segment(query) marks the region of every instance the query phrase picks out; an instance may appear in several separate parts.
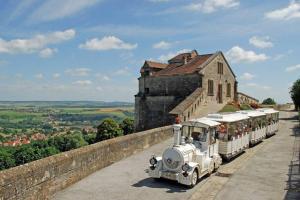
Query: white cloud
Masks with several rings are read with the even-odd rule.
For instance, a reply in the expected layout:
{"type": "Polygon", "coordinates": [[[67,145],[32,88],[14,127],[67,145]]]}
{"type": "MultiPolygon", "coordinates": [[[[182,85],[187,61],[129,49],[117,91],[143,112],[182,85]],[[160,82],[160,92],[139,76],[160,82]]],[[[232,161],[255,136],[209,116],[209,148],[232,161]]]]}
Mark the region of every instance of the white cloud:
{"type": "Polygon", "coordinates": [[[103,90],[104,89],[100,86],[98,86],[97,85],[96,90],[102,92],[103,90]]]}
{"type": "Polygon", "coordinates": [[[67,74],[73,76],[88,76],[91,71],[91,69],[87,68],[76,68],[74,69],[68,69],[64,72],[67,74]]]}
{"type": "Polygon", "coordinates": [[[92,83],[92,81],[88,80],[80,80],[73,82],[74,85],[85,86],[91,85],[92,83]]]}
{"type": "Polygon", "coordinates": [[[163,41],[161,41],[153,45],[153,48],[158,49],[169,49],[171,47],[171,43],[170,43],[163,41]]]}
{"type": "Polygon", "coordinates": [[[238,46],[235,46],[230,49],[230,50],[226,52],[226,57],[227,55],[228,60],[234,63],[243,62],[253,62],[264,61],[268,59],[268,58],[269,57],[264,54],[258,54],[253,51],[247,51],[238,46]]]}
{"type": "Polygon", "coordinates": [[[129,68],[127,67],[123,67],[125,68],[120,69],[115,72],[115,75],[126,75],[127,76],[131,74],[129,71],[129,68]]]}
{"type": "Polygon", "coordinates": [[[53,56],[53,54],[57,52],[57,49],[46,48],[44,49],[39,52],[39,56],[43,58],[48,58],[52,56],[53,56]]]}
{"type": "Polygon", "coordinates": [[[47,0],[49,1],[44,1],[44,3],[30,16],[30,20],[34,22],[38,22],[49,21],[55,20],[71,16],[77,13],[82,10],[92,6],[100,2],[102,0],[75,0],[77,1],[71,0],[62,0],[64,1],[58,0],[47,0]]]}
{"type": "Polygon", "coordinates": [[[292,20],[290,19],[300,18],[300,3],[295,1],[291,1],[289,5],[287,7],[275,10],[274,10],[270,12],[265,13],[265,17],[274,20],[292,20]]]}
{"type": "Polygon", "coordinates": [[[192,50],[186,49],[182,49],[182,50],[175,52],[170,52],[167,54],[161,55],[158,59],[163,62],[166,62],[170,59],[174,57],[179,54],[184,53],[190,52],[192,50]]]}
{"type": "Polygon", "coordinates": [[[83,44],[80,44],[79,47],[84,49],[93,50],[103,50],[120,49],[124,49],[129,50],[137,48],[138,45],[137,44],[133,44],[127,43],[118,38],[114,36],[106,36],[101,39],[97,38],[90,39],[83,44]]]}
{"type": "Polygon", "coordinates": [[[255,88],[258,89],[269,90],[272,88],[269,86],[263,85],[255,83],[247,83],[246,86],[255,88]]]}
{"type": "Polygon", "coordinates": [[[37,79],[43,79],[44,77],[42,73],[38,73],[40,74],[36,74],[35,77],[37,79]]]}
{"type": "Polygon", "coordinates": [[[109,76],[101,74],[102,73],[96,73],[95,76],[97,78],[100,80],[107,81],[111,80],[109,76]]]}
{"type": "Polygon", "coordinates": [[[204,2],[200,3],[192,3],[186,6],[185,7],[186,10],[193,11],[199,11],[205,13],[211,13],[216,11],[219,9],[226,9],[236,7],[240,5],[239,0],[204,0],[204,2]]]}
{"type": "Polygon", "coordinates": [[[21,15],[26,11],[35,3],[36,3],[37,0],[22,0],[24,1],[19,1],[19,3],[11,14],[9,18],[9,20],[11,20],[15,18],[20,16],[21,15]]]}
{"type": "Polygon", "coordinates": [[[270,41],[270,37],[266,36],[267,37],[260,37],[254,36],[249,39],[249,43],[255,46],[255,47],[262,48],[269,48],[273,47],[273,43],[270,41]]]}
{"type": "Polygon", "coordinates": [[[286,70],[287,72],[291,72],[296,70],[300,70],[300,64],[297,65],[291,66],[290,66],[286,68],[286,70]]]}
{"type": "Polygon", "coordinates": [[[253,74],[246,72],[247,73],[243,73],[240,78],[242,80],[252,80],[255,76],[253,74]]]}
{"type": "Polygon", "coordinates": [[[74,38],[74,37],[76,33],[74,29],[67,29],[69,30],[62,31],[58,31],[47,34],[40,34],[28,39],[15,39],[7,41],[0,38],[0,53],[7,53],[11,54],[22,53],[33,53],[41,50],[45,48],[47,45],[60,43],[71,39],[74,38]]]}
{"type": "Polygon", "coordinates": [[[54,73],[53,76],[54,79],[56,79],[60,78],[61,74],[57,73],[54,73]]]}

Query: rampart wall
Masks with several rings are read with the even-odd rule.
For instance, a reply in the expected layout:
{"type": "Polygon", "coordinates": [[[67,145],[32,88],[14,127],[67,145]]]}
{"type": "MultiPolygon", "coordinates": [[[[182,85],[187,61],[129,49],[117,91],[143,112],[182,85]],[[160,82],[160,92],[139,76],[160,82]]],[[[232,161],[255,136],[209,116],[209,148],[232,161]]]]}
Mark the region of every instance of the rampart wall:
{"type": "Polygon", "coordinates": [[[171,137],[172,135],[172,129],[170,125],[165,127],[157,128],[124,136],[111,139],[77,149],[62,153],[26,164],[9,169],[0,172],[0,200],[13,199],[48,199],[55,193],[71,185],[92,173],[111,164],[145,149],[153,145],[161,142],[171,137]]]}

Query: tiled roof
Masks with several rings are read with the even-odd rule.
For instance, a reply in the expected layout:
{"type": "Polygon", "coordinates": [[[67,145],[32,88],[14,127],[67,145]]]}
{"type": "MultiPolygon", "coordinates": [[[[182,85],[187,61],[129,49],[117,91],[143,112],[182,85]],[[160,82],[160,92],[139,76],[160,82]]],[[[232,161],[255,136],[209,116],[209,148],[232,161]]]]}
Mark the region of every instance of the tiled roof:
{"type": "Polygon", "coordinates": [[[168,66],[168,64],[162,63],[151,61],[146,61],[145,61],[147,65],[148,63],[148,66],[154,68],[158,68],[162,69],[168,66]]]}
{"type": "MultiPolygon", "coordinates": [[[[169,64],[169,65],[160,71],[157,72],[153,75],[156,76],[166,76],[182,74],[190,74],[200,70],[202,69],[198,67],[206,62],[213,54],[207,54],[205,55],[198,55],[193,58],[188,62],[185,64],[178,66],[178,64],[174,63],[169,64]]],[[[181,56],[183,55],[181,54],[180,54],[181,56]]]]}

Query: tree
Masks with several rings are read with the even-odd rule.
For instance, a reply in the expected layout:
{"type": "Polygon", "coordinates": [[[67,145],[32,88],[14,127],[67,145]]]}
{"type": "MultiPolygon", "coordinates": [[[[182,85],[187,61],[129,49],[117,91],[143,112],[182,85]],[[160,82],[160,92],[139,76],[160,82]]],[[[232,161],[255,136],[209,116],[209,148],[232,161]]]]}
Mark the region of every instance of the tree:
{"type": "Polygon", "coordinates": [[[53,138],[50,138],[48,141],[49,146],[52,146],[62,152],[72,150],[70,149],[75,149],[86,145],[88,144],[84,139],[81,133],[77,133],[75,134],[70,134],[63,136],[57,136],[53,138]]]}
{"type": "Polygon", "coordinates": [[[120,125],[120,127],[123,131],[124,136],[125,135],[130,134],[134,132],[134,120],[130,118],[125,118],[120,125]]]}
{"type": "Polygon", "coordinates": [[[290,94],[293,101],[295,105],[295,109],[298,111],[300,108],[300,79],[296,80],[293,84],[293,85],[290,90],[290,94]]]}
{"type": "Polygon", "coordinates": [[[42,158],[41,152],[39,148],[35,148],[30,145],[23,145],[19,147],[18,148],[14,154],[16,164],[19,165],[27,163],[42,158]]]}
{"type": "Polygon", "coordinates": [[[83,136],[84,140],[89,144],[91,144],[95,143],[96,139],[96,133],[92,133],[84,135],[83,136]]]}
{"type": "Polygon", "coordinates": [[[16,164],[14,159],[11,153],[8,152],[2,149],[0,151],[0,170],[6,169],[12,167],[14,167],[16,164]]]}
{"type": "Polygon", "coordinates": [[[263,100],[262,104],[269,105],[274,105],[277,103],[273,100],[275,99],[270,98],[266,98],[268,99],[263,100]]]}
{"type": "Polygon", "coordinates": [[[119,126],[117,122],[114,120],[110,118],[105,118],[102,123],[97,127],[97,132],[96,141],[101,141],[112,138],[117,137],[123,135],[122,130],[119,126]]]}
{"type": "Polygon", "coordinates": [[[60,153],[60,152],[56,147],[52,146],[51,146],[49,147],[48,147],[41,149],[41,154],[43,158],[46,157],[54,155],[60,153]]]}

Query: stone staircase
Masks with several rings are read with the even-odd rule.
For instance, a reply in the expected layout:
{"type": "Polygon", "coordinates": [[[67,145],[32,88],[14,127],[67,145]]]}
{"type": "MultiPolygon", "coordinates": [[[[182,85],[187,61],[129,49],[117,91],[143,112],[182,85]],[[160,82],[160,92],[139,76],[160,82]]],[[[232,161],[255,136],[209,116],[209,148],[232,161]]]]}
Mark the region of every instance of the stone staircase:
{"type": "Polygon", "coordinates": [[[209,104],[203,105],[199,108],[198,108],[199,110],[197,111],[195,117],[194,115],[191,117],[198,118],[203,117],[207,116],[207,115],[212,113],[216,113],[222,109],[227,103],[219,104],[215,103],[211,103],[209,104]]]}

